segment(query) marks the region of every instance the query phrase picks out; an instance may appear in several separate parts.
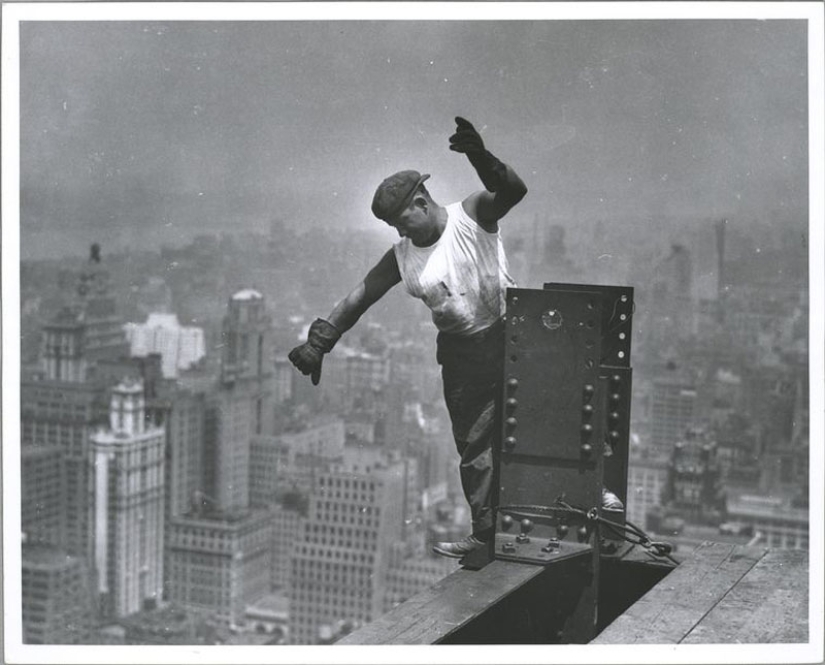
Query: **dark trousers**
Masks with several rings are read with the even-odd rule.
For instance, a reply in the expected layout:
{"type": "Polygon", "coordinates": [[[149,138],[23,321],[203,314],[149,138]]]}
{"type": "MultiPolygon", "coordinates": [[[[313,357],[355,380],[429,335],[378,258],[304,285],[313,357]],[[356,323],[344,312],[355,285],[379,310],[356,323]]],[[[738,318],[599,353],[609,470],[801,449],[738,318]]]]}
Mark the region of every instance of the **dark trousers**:
{"type": "Polygon", "coordinates": [[[500,434],[498,398],[502,382],[504,327],[503,323],[498,323],[483,331],[469,336],[439,333],[437,339],[437,361],[441,364],[445,401],[451,420],[454,439],[460,458],[460,476],[464,493],[471,510],[473,534],[494,527],[492,507],[497,496],[494,457],[498,450],[497,442],[500,434]]]}

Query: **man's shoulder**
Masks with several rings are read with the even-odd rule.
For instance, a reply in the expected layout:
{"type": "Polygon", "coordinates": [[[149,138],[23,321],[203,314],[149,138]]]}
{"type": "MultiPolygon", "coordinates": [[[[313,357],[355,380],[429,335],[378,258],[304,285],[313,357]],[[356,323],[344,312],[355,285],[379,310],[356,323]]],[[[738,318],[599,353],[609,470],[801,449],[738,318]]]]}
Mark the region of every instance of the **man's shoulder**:
{"type": "Polygon", "coordinates": [[[462,219],[463,223],[473,230],[480,229],[488,233],[496,233],[498,229],[497,223],[489,224],[485,224],[479,221],[478,208],[479,199],[488,193],[480,190],[469,195],[461,201],[454,204],[457,208],[458,212],[458,217],[462,219]]]}

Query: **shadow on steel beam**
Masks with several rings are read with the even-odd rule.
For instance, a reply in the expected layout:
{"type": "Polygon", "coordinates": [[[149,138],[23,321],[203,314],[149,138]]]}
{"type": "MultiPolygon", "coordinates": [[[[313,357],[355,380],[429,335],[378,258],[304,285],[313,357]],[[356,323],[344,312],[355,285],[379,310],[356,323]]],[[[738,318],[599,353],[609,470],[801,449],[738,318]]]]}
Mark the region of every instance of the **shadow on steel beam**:
{"type": "Polygon", "coordinates": [[[587,643],[668,574],[673,567],[642,562],[632,562],[603,558],[600,567],[598,619],[594,627],[577,610],[584,596],[592,589],[591,572],[582,560],[571,560],[550,566],[540,575],[505,597],[461,627],[439,640],[438,644],[566,644],[587,643]]]}

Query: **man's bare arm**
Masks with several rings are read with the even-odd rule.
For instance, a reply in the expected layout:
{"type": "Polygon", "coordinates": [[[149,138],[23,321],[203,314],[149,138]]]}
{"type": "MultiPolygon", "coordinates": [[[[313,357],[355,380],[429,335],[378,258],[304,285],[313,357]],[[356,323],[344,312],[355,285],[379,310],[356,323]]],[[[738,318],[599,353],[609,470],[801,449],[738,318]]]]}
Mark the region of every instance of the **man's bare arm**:
{"type": "Polygon", "coordinates": [[[400,274],[393,250],[389,250],[369,272],[359,285],[334,308],[328,319],[316,319],[309,327],[307,341],[291,350],[288,359],[305,375],[311,375],[312,385],[318,385],[321,376],[323,356],[331,351],[344,332],[353,326],[364,312],[387,292],[390,288],[401,280],[400,274]]]}
{"type": "Polygon", "coordinates": [[[328,321],[342,334],[351,328],[365,312],[391,288],[402,280],[394,252],[391,248],[367,274],[363,280],[343,299],[336,305],[328,317],[328,321]]]}
{"type": "Polygon", "coordinates": [[[503,186],[495,192],[481,191],[475,192],[466,198],[462,203],[466,213],[488,232],[494,232],[498,230],[498,221],[506,215],[527,193],[527,187],[511,167],[504,165],[506,176],[503,186]]]}

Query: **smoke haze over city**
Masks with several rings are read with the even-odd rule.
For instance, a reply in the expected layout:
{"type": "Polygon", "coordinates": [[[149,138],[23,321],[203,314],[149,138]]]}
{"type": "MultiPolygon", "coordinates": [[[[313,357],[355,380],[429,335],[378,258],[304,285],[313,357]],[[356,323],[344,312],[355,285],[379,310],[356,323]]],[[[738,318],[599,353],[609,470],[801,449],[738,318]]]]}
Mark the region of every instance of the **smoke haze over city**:
{"type": "Polygon", "coordinates": [[[746,227],[755,222],[786,227],[789,233],[805,233],[807,198],[807,44],[804,23],[792,21],[692,20],[684,21],[484,21],[128,22],[26,23],[21,29],[21,222],[23,259],[84,253],[90,237],[113,249],[147,248],[160,242],[180,243],[203,231],[262,230],[275,218],[299,229],[356,228],[381,230],[368,208],[375,186],[388,174],[405,167],[432,173],[431,188],[437,200],[453,201],[475,188],[474,174],[446,146],[453,116],[461,114],[477,124],[492,149],[516,163],[531,192],[510,224],[525,227],[537,214],[573,226],[597,219],[620,225],[629,243],[677,218],[680,225],[722,216],[746,227]]]}

